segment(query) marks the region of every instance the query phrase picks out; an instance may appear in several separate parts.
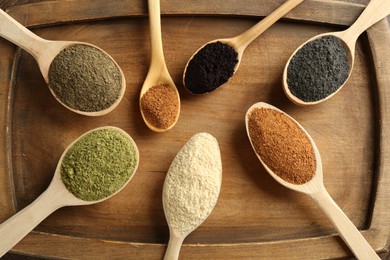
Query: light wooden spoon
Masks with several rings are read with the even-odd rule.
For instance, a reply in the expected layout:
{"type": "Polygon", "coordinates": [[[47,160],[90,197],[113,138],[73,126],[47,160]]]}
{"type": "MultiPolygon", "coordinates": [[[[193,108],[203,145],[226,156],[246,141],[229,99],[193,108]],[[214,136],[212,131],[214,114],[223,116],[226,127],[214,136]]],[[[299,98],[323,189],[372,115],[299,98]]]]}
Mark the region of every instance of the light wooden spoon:
{"type": "Polygon", "coordinates": [[[0,226],[0,258],[31,231],[42,221],[52,213],[61,207],[93,204],[101,202],[113,196],[122,190],[129,182],[134,175],[137,169],[139,160],[139,154],[137,146],[131,137],[124,131],[115,127],[101,127],[87,132],[78,138],[67,147],[60,158],[55,171],[54,176],[48,188],[34,201],[29,205],[4,222],[0,226]],[[61,165],[64,158],[69,149],[81,138],[91,132],[100,129],[114,129],[124,135],[132,143],[136,153],[136,164],[133,173],[123,186],[113,194],[105,198],[94,201],[88,201],[82,200],[74,196],[65,186],[61,179],[61,165]]]}
{"type": "Polygon", "coordinates": [[[163,209],[169,226],[170,236],[167,249],[164,258],[166,260],[174,260],[178,259],[181,247],[183,242],[186,237],[203,223],[211,213],[216,205],[219,194],[222,181],[222,165],[219,147],[216,139],[209,134],[205,133],[198,133],[191,138],[183,147],[179,152],[173,161],[168,171],[163,188],[163,209]],[[208,146],[204,149],[195,151],[188,145],[196,143],[201,147],[208,146]],[[205,164],[213,165],[214,169],[205,169],[205,164]],[[195,212],[196,206],[204,207],[204,210],[195,212]],[[198,169],[198,165],[203,165],[202,170],[198,169]],[[182,198],[180,201],[173,199],[178,197],[182,198]],[[214,174],[213,179],[207,174],[214,174]],[[173,212],[174,209],[179,209],[179,212],[173,212]],[[216,156],[209,156],[214,152],[216,156]],[[204,205],[196,205],[204,202],[204,205]]]}
{"type": "Polygon", "coordinates": [[[283,78],[283,88],[286,95],[293,103],[303,106],[308,105],[314,105],[325,101],[332,97],[337,93],[338,93],[348,80],[352,72],[353,66],[354,65],[355,49],[356,42],[359,36],[366,30],[380,20],[384,18],[390,14],[390,5],[388,0],[371,0],[365,9],[356,21],[347,29],[343,31],[337,32],[326,33],[318,35],[310,39],[304,43],[296,49],[289,59],[284,69],[283,78]],[[337,37],[341,39],[348,54],[349,74],[347,78],[341,86],[339,86],[337,90],[324,98],[316,101],[308,102],[302,100],[294,95],[290,90],[289,86],[287,82],[287,70],[291,60],[294,56],[303,46],[312,41],[320,38],[324,36],[333,36],[337,37]]]}
{"type": "Polygon", "coordinates": [[[170,129],[175,125],[178,120],[180,112],[180,96],[175,84],[170,75],[167,68],[163,52],[161,29],[160,6],[160,0],[148,0],[148,7],[150,28],[151,46],[151,61],[148,73],[141,90],[140,95],[140,103],[143,96],[150,88],[156,85],[164,84],[168,85],[171,89],[175,91],[177,97],[177,101],[179,105],[177,111],[176,117],[174,121],[168,128],[162,129],[158,128],[146,119],[142,107],[140,107],[142,117],[148,127],[152,130],[156,132],[161,132],[166,131],[170,129]]]}
{"type": "Polygon", "coordinates": [[[328,193],[323,183],[323,175],[321,159],[319,152],[312,138],[298,122],[282,111],[266,103],[259,102],[249,108],[246,114],[246,124],[247,134],[251,142],[253,148],[258,158],[270,175],[277,181],[284,186],[293,190],[304,193],[310,196],[323,211],[334,225],[344,241],[358,259],[380,259],[378,256],[359,231],[340,208],[338,206],[328,193]],[[284,114],[294,122],[308,138],[314,150],[316,163],[316,172],[312,179],[305,183],[300,185],[293,184],[284,180],[272,171],[257,153],[251,139],[248,127],[248,123],[251,112],[255,109],[259,109],[260,108],[273,109],[284,114]]]}
{"type": "MultiPolygon", "coordinates": [[[[282,17],[285,15],[304,0],[288,0],[274,11],[259,22],[246,31],[237,36],[230,38],[226,38],[213,40],[205,44],[198,49],[191,57],[188,61],[185,67],[183,75],[183,83],[186,87],[185,81],[185,77],[188,66],[191,61],[199,52],[201,50],[207,45],[211,43],[217,42],[221,42],[226,44],[233,48],[237,52],[238,56],[238,62],[235,66],[234,73],[238,70],[244,52],[247,46],[252,42],[266,30],[282,17]]],[[[227,83],[227,82],[212,90],[217,89],[227,83]]],[[[198,94],[191,92],[187,87],[187,90],[193,94],[198,94]]],[[[209,92],[205,92],[200,94],[210,93],[209,92]]]]}
{"type": "Polygon", "coordinates": [[[120,71],[121,77],[121,90],[118,99],[109,107],[100,111],[90,112],[77,110],[68,106],[58,97],[56,95],[51,88],[49,88],[52,94],[58,102],[68,109],[76,113],[89,116],[100,116],[111,112],[120,102],[124,94],[126,85],[124,74],[119,66],[112,57],[103,50],[96,46],[87,43],[72,41],[52,41],[41,38],[33,33],[10,16],[7,13],[0,9],[0,36],[20,47],[29,53],[34,57],[38,64],[43,77],[46,83],[49,84],[49,71],[50,65],[56,56],[64,49],[70,46],[79,44],[91,46],[101,51],[111,58],[120,71]]]}

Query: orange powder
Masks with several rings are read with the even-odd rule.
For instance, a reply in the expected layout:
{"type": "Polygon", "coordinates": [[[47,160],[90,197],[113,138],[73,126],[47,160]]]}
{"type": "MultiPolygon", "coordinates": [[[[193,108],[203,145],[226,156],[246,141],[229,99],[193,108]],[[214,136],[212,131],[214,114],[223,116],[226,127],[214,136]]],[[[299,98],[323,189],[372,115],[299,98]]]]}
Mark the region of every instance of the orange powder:
{"type": "Polygon", "coordinates": [[[283,113],[271,109],[261,108],[256,108],[249,114],[248,123],[249,135],[255,150],[265,164],[277,175],[284,180],[294,184],[302,184],[307,182],[315,175],[316,165],[314,150],[309,139],[296,123],[283,113]]]}
{"type": "Polygon", "coordinates": [[[142,96],[140,105],[145,118],[148,122],[157,128],[162,129],[166,129],[170,127],[175,121],[177,116],[179,107],[179,103],[177,94],[169,85],[165,84],[159,84],[152,87],[142,96]]]}

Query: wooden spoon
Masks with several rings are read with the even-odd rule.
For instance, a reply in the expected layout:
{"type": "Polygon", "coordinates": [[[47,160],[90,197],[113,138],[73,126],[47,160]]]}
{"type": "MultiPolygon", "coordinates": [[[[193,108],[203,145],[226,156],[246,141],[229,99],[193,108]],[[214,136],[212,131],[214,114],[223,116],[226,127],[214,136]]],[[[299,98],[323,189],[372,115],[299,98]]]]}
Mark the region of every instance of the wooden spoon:
{"type": "Polygon", "coordinates": [[[323,183],[323,175],[321,159],[319,152],[312,138],[298,122],[282,111],[268,104],[262,102],[258,102],[249,108],[246,114],[246,124],[247,134],[251,142],[253,148],[258,158],[270,175],[278,182],[286,187],[296,191],[304,193],[310,196],[323,211],[334,225],[344,241],[355,255],[359,259],[380,259],[359,231],[338,206],[328,193],[323,183]],[[251,112],[255,109],[259,109],[260,108],[272,109],[283,113],[291,119],[302,131],[307,137],[312,145],[315,154],[316,166],[316,172],[312,179],[305,183],[300,185],[293,184],[284,180],[272,171],[257,153],[251,139],[248,127],[248,123],[251,112]]]}
{"type": "Polygon", "coordinates": [[[172,128],[176,123],[179,117],[180,111],[180,97],[177,89],[174,82],[171,77],[169,73],[166,65],[164,56],[163,51],[161,31],[160,6],[160,0],[148,0],[148,7],[150,28],[151,46],[151,62],[148,73],[141,90],[140,97],[140,103],[143,96],[151,87],[162,84],[164,85],[168,85],[171,89],[175,91],[177,97],[177,101],[179,105],[177,111],[176,117],[173,123],[169,127],[162,129],[157,127],[147,120],[144,113],[144,112],[141,106],[141,114],[144,120],[146,125],[152,130],[156,132],[161,132],[166,131],[172,128]]]}
{"type": "Polygon", "coordinates": [[[179,152],[172,163],[169,169],[164,183],[163,192],[163,208],[169,226],[170,236],[167,249],[164,258],[166,260],[174,260],[178,258],[183,241],[186,237],[203,223],[212,212],[217,202],[222,182],[222,165],[218,143],[216,139],[209,134],[205,133],[200,133],[193,136],[179,152]],[[196,218],[192,219],[194,210],[192,205],[197,205],[197,203],[210,203],[206,205],[201,205],[205,210],[200,212],[196,212],[196,218]],[[188,145],[195,142],[203,148],[195,151],[188,145]],[[179,197],[183,199],[179,202],[170,200],[174,197],[179,197]],[[214,169],[205,169],[205,164],[213,165],[214,169]],[[177,212],[172,212],[172,210],[177,208],[182,209],[177,212]],[[212,179],[208,174],[213,174],[216,179],[212,179]],[[208,152],[202,149],[207,145],[208,152]],[[202,170],[198,169],[199,165],[203,165],[202,170]],[[217,156],[210,156],[213,151],[217,156]],[[174,221],[173,216],[179,218],[174,221]],[[180,225],[186,222],[185,227],[180,225]],[[211,187],[218,190],[210,190],[211,187]],[[198,192],[199,197],[195,196],[198,192]],[[187,209],[187,205],[191,205],[187,209]]]}
{"type": "Polygon", "coordinates": [[[36,35],[26,28],[2,10],[0,8],[0,36],[6,39],[20,47],[29,53],[34,57],[38,64],[43,77],[46,83],[49,84],[49,71],[50,65],[56,56],[64,49],[72,45],[79,45],[77,44],[87,45],[95,48],[106,54],[107,56],[111,58],[120,71],[121,77],[121,90],[118,99],[109,107],[100,111],[90,112],[82,111],[74,109],[65,104],[62,100],[55,95],[51,88],[49,88],[55,99],[68,109],[79,114],[90,116],[98,116],[106,114],[112,111],[120,102],[124,94],[126,85],[125,78],[123,73],[119,66],[111,56],[101,49],[91,44],[73,41],[52,41],[46,40],[36,35]]]}
{"type": "MultiPolygon", "coordinates": [[[[304,0],[288,0],[278,8],[259,22],[246,31],[237,36],[230,38],[226,38],[213,40],[205,44],[196,51],[191,57],[187,63],[184,70],[183,77],[183,83],[186,87],[185,81],[185,77],[188,66],[191,61],[199,52],[201,50],[207,45],[211,43],[217,42],[221,42],[226,44],[233,48],[237,52],[238,56],[238,61],[234,69],[234,73],[236,72],[239,66],[242,59],[243,54],[247,46],[277,21],[303,1],[304,0]]],[[[222,86],[227,83],[224,83],[216,88],[216,89],[222,86]]],[[[205,92],[204,94],[210,92],[205,92]]]]}
{"type": "Polygon", "coordinates": [[[365,9],[356,21],[347,29],[343,31],[337,32],[326,33],[318,35],[310,39],[304,43],[299,47],[294,52],[289,59],[285,67],[283,75],[283,88],[285,93],[290,100],[294,103],[298,105],[312,105],[317,104],[329,99],[337,93],[345,84],[348,80],[352,72],[353,67],[354,63],[355,49],[356,42],[360,34],[380,20],[384,18],[390,14],[390,5],[388,0],[371,0],[365,9]],[[304,101],[292,94],[290,90],[289,86],[287,82],[287,70],[291,60],[294,56],[303,46],[312,41],[320,38],[324,36],[334,36],[340,38],[343,42],[349,57],[348,61],[349,65],[349,74],[347,78],[341,86],[339,86],[337,90],[324,98],[317,101],[309,102],[304,101]]]}
{"type": "Polygon", "coordinates": [[[138,166],[139,158],[139,153],[136,145],[132,138],[124,131],[115,127],[102,127],[89,131],[82,135],[67,147],[60,158],[55,171],[54,176],[48,188],[36,200],[0,225],[0,258],[31,231],[42,221],[57,209],[67,206],[86,205],[98,203],[103,201],[113,196],[122,190],[129,182],[133,176],[138,166]],[[131,141],[136,152],[136,158],[137,162],[133,173],[123,186],[113,194],[105,198],[94,201],[88,201],[82,200],[74,196],[65,186],[61,179],[61,164],[68,150],[81,138],[89,133],[99,129],[114,129],[120,132],[131,141]]]}

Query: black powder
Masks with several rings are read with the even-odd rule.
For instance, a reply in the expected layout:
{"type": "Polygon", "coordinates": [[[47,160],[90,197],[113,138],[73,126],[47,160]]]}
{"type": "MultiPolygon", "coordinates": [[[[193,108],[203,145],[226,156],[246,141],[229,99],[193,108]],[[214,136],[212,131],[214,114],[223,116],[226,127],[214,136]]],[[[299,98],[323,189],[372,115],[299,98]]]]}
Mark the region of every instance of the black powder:
{"type": "Polygon", "coordinates": [[[314,102],[325,98],[338,90],[343,83],[347,80],[349,72],[348,55],[342,42],[338,37],[332,36],[325,36],[309,42],[305,45],[293,56],[287,69],[287,81],[289,89],[294,96],[305,102],[314,102]]]}
{"type": "Polygon", "coordinates": [[[184,85],[192,94],[202,94],[210,92],[227,82],[234,72],[234,68],[238,62],[238,54],[232,47],[227,44],[220,42],[214,42],[206,45],[191,59],[187,67],[184,78],[184,85]]]}
{"type": "Polygon", "coordinates": [[[120,70],[108,55],[96,48],[87,45],[77,44],[66,48],[57,55],[51,64],[49,70],[49,86],[52,90],[57,98],[61,100],[66,105],[73,109],[88,112],[97,112],[109,108],[119,98],[122,86],[122,79],[120,70]]]}

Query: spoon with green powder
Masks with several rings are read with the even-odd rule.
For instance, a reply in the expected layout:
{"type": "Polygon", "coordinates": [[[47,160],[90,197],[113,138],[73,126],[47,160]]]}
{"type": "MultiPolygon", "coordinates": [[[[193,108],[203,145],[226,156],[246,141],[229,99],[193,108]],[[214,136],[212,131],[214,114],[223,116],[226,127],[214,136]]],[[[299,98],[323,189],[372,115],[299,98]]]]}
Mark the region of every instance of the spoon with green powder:
{"type": "Polygon", "coordinates": [[[338,206],[328,193],[323,183],[323,175],[321,159],[319,152],[314,142],[310,136],[300,124],[288,115],[275,107],[263,102],[259,102],[250,107],[247,112],[245,118],[247,134],[250,140],[252,146],[258,158],[270,175],[278,182],[286,187],[296,191],[304,193],[310,196],[332,222],[345,242],[358,259],[380,259],[375,252],[355,226],[338,206]]]}
{"type": "Polygon", "coordinates": [[[209,93],[224,85],[233,75],[237,70],[242,59],[243,54],[247,46],[252,42],[266,30],[282,17],[302,2],[304,0],[288,0],[274,11],[266,17],[246,31],[235,37],[213,40],[200,47],[190,58],[185,67],[183,75],[183,84],[188,91],[193,94],[204,94],[209,93]]]}
{"type": "Polygon", "coordinates": [[[15,245],[42,221],[57,209],[66,206],[87,205],[101,202],[113,196],[123,189],[129,182],[134,175],[139,163],[139,154],[137,146],[131,137],[124,131],[115,127],[102,127],[89,131],[81,136],[68,146],[62,155],[56,168],[54,176],[48,188],[36,200],[0,225],[0,257],[3,255],[15,245]]]}
{"type": "Polygon", "coordinates": [[[190,138],[178,153],[174,159],[170,167],[166,176],[163,188],[163,206],[165,215],[169,226],[170,234],[170,238],[164,259],[169,260],[178,259],[181,246],[185,238],[193,231],[202,224],[211,213],[217,202],[221,187],[222,177],[222,165],[220,151],[217,140],[211,135],[207,133],[199,133],[190,138]]]}
{"type": "Polygon", "coordinates": [[[22,25],[2,10],[0,8],[0,36],[24,49],[36,59],[43,77],[55,99],[68,109],[79,114],[90,116],[98,116],[106,114],[112,111],[119,103],[124,95],[126,84],[124,76],[122,71],[116,62],[103,50],[91,44],[72,41],[54,41],[46,40],[36,35],[22,25]]]}
{"type": "Polygon", "coordinates": [[[169,130],[175,125],[178,120],[180,112],[180,98],[179,93],[168,71],[165,61],[162,42],[161,27],[160,0],[148,0],[148,7],[150,28],[151,46],[151,61],[148,73],[142,87],[140,94],[140,108],[142,117],[146,125],[152,130],[156,132],[163,132],[169,130]]]}
{"type": "Polygon", "coordinates": [[[390,5],[388,0],[371,0],[365,9],[356,21],[347,29],[343,31],[327,33],[318,35],[310,39],[297,48],[288,61],[285,67],[283,75],[283,88],[286,95],[292,102],[298,105],[315,105],[329,99],[339,92],[346,83],[351,75],[354,63],[355,51],[356,42],[360,34],[377,22],[390,14],[390,5]]]}

